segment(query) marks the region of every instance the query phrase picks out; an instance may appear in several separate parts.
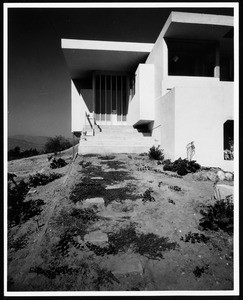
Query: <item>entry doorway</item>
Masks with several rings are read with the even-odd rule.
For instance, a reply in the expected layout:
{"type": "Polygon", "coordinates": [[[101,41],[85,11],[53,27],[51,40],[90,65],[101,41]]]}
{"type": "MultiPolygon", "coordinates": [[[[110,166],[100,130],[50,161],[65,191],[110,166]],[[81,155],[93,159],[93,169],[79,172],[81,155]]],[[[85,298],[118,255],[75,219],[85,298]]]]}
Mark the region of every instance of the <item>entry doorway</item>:
{"type": "Polygon", "coordinates": [[[129,74],[125,73],[107,72],[94,72],[93,77],[93,87],[94,107],[94,111],[96,120],[99,125],[126,125],[127,117],[128,106],[129,88],[129,74]]]}

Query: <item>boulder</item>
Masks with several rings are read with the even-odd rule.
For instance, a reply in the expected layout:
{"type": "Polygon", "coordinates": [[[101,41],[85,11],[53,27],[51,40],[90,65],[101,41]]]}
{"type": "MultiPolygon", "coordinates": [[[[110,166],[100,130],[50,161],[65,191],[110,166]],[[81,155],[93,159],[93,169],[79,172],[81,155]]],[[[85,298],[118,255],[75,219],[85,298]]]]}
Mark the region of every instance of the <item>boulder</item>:
{"type": "Polygon", "coordinates": [[[84,240],[85,242],[89,242],[93,244],[100,245],[108,242],[108,238],[107,234],[103,232],[100,230],[96,231],[94,231],[89,233],[84,236],[84,240]]]}
{"type": "Polygon", "coordinates": [[[117,258],[113,262],[109,267],[114,275],[119,274],[137,273],[141,275],[143,274],[143,267],[139,258],[127,255],[122,258],[123,257],[117,258]]]}
{"type": "Polygon", "coordinates": [[[94,204],[98,205],[99,204],[104,205],[105,203],[103,198],[101,197],[96,197],[94,198],[89,198],[84,201],[84,204],[88,204],[92,205],[94,204]]]}
{"type": "Polygon", "coordinates": [[[210,171],[208,172],[207,173],[207,178],[212,181],[214,182],[215,181],[217,176],[215,172],[211,171],[210,171]]]}
{"type": "Polygon", "coordinates": [[[224,199],[228,196],[229,196],[233,195],[234,197],[234,186],[231,186],[223,184],[216,184],[215,187],[215,198],[218,200],[224,199]]]}
{"type": "Polygon", "coordinates": [[[225,179],[228,181],[232,181],[233,179],[233,174],[228,172],[226,173],[225,174],[225,179]]]}
{"type": "Polygon", "coordinates": [[[225,175],[223,171],[219,170],[217,173],[217,175],[220,181],[221,179],[221,181],[225,180],[225,175]]]}

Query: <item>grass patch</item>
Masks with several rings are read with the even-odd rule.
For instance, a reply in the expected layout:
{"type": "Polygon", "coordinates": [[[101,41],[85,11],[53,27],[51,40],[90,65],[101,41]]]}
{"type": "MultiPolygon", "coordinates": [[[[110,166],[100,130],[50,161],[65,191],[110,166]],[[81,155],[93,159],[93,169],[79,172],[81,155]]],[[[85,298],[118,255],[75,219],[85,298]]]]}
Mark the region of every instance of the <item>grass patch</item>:
{"type": "Polygon", "coordinates": [[[110,254],[115,255],[119,252],[126,252],[130,248],[136,253],[138,253],[151,259],[163,259],[163,252],[176,249],[178,246],[178,244],[174,242],[169,242],[169,238],[165,237],[160,237],[152,233],[146,234],[138,234],[135,229],[134,225],[131,225],[125,228],[121,228],[119,232],[109,234],[108,237],[109,246],[105,247],[101,247],[94,245],[90,243],[86,243],[87,247],[97,255],[101,255],[110,254]]]}
{"type": "Polygon", "coordinates": [[[118,169],[125,169],[126,167],[125,168],[125,163],[118,161],[103,161],[100,163],[105,164],[109,167],[109,168],[117,170],[118,169]]]}
{"type": "Polygon", "coordinates": [[[70,200],[75,203],[79,201],[82,201],[88,198],[101,197],[105,194],[105,186],[96,180],[92,180],[86,177],[84,178],[83,178],[82,182],[77,184],[76,185],[72,191],[70,196],[70,200]]]}
{"type": "Polygon", "coordinates": [[[92,180],[86,177],[84,177],[82,182],[76,185],[72,191],[70,196],[70,200],[75,203],[79,201],[83,201],[88,198],[101,197],[105,198],[104,199],[105,203],[106,206],[112,202],[113,201],[122,201],[128,199],[135,200],[138,198],[136,194],[134,194],[134,188],[132,185],[128,185],[124,188],[106,189],[106,185],[102,182],[104,181],[103,179],[101,184],[100,180],[92,180]]]}
{"type": "Polygon", "coordinates": [[[27,233],[20,235],[18,238],[14,239],[13,236],[8,236],[8,249],[13,251],[16,252],[21,249],[25,248],[26,244],[27,245],[29,233],[28,231],[27,233]]]}

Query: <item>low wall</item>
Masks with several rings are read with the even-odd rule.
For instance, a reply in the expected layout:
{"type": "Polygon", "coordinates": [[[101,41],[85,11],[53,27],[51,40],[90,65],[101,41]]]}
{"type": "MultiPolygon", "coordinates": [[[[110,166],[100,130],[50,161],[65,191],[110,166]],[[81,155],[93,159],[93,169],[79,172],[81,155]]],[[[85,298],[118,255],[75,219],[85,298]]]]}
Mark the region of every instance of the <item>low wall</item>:
{"type": "Polygon", "coordinates": [[[71,80],[71,110],[72,114],[71,123],[71,128],[72,132],[78,131],[82,131],[85,123],[85,112],[89,113],[89,111],[83,99],[83,98],[78,92],[73,82],[71,80]]]}

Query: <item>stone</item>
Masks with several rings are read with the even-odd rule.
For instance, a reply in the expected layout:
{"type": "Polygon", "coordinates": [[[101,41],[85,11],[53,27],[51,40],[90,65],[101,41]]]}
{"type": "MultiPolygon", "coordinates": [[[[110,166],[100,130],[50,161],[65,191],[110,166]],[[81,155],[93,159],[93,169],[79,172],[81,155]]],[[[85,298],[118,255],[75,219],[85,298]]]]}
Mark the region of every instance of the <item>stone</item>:
{"type": "Polygon", "coordinates": [[[107,234],[103,232],[100,230],[96,231],[94,231],[89,233],[84,236],[84,241],[86,242],[90,242],[90,243],[98,245],[103,244],[108,242],[108,238],[107,234]]]}
{"type": "Polygon", "coordinates": [[[35,189],[30,189],[27,194],[33,194],[37,193],[37,190],[35,189]]]}
{"type": "Polygon", "coordinates": [[[139,258],[126,256],[128,257],[124,257],[122,260],[118,259],[114,261],[113,265],[111,266],[111,270],[113,274],[122,274],[135,273],[139,273],[141,276],[143,273],[143,267],[139,258]]]}
{"type": "Polygon", "coordinates": [[[216,176],[217,176],[215,172],[210,171],[208,172],[207,173],[207,178],[212,181],[215,181],[216,180],[216,176]]]}
{"type": "Polygon", "coordinates": [[[225,179],[225,175],[223,171],[219,170],[217,173],[217,175],[219,179],[219,180],[223,181],[225,179]]]}
{"type": "Polygon", "coordinates": [[[218,200],[224,199],[228,196],[234,195],[234,186],[231,186],[223,184],[217,184],[215,187],[215,193],[214,191],[215,197],[218,200]]]}
{"type": "Polygon", "coordinates": [[[233,174],[228,172],[226,173],[225,174],[225,179],[228,181],[232,181],[233,179],[233,174]]]}
{"type": "Polygon", "coordinates": [[[103,198],[101,197],[97,197],[93,198],[89,198],[84,201],[84,204],[92,204],[90,205],[95,204],[100,204],[104,205],[105,203],[103,198]]]}

